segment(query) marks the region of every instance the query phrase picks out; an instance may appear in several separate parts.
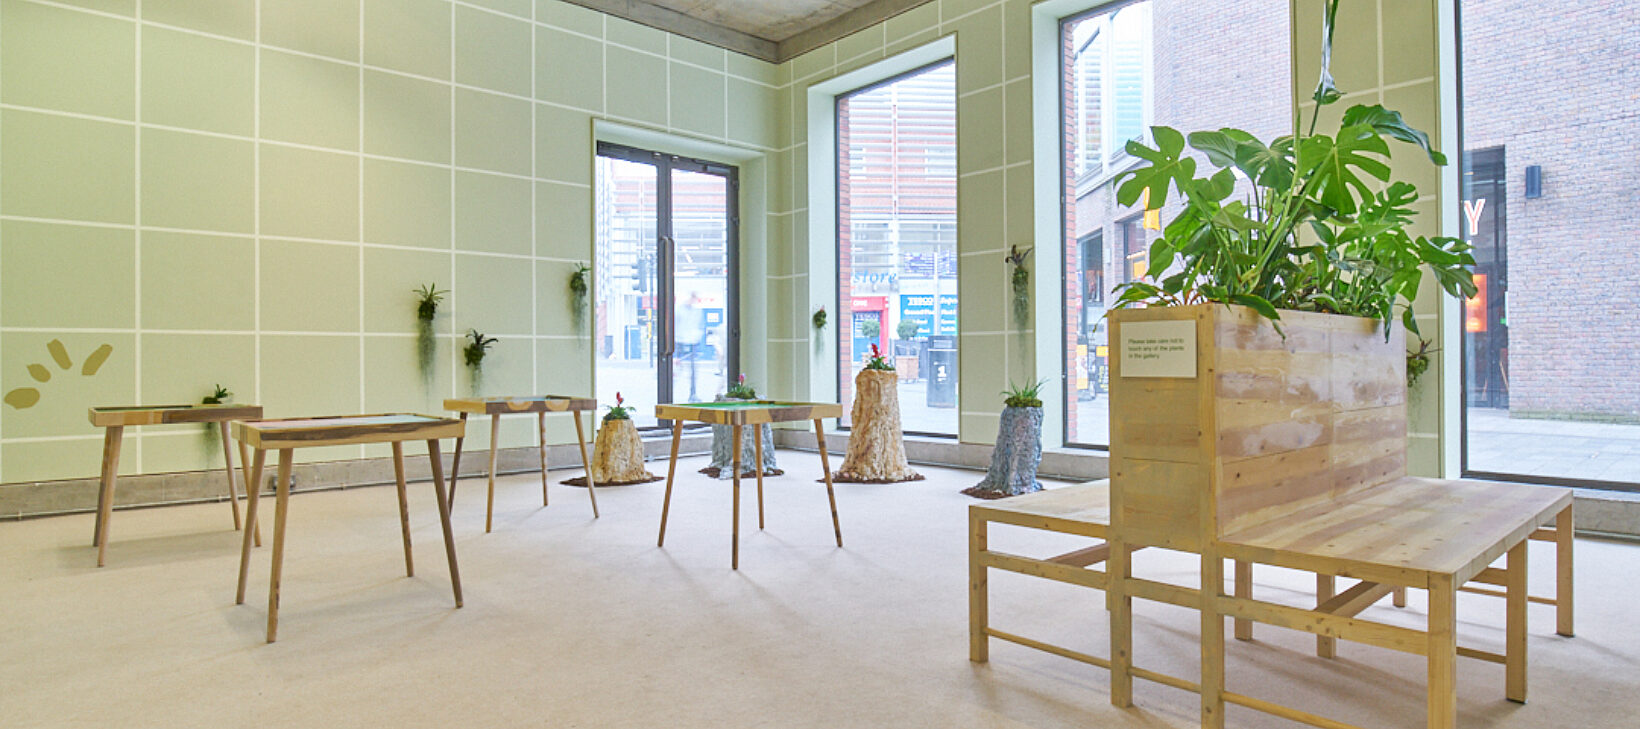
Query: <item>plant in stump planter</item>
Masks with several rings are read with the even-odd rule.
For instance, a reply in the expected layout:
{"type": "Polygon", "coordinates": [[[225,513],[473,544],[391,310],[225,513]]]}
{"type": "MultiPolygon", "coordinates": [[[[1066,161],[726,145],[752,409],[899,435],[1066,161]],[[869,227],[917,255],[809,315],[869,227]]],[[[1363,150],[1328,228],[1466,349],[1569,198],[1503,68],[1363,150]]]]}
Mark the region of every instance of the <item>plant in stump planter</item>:
{"type": "Polygon", "coordinates": [[[469,341],[463,349],[463,359],[469,371],[472,391],[475,395],[480,392],[482,381],[482,364],[490,348],[498,342],[497,338],[487,336],[473,329],[467,334],[469,341]]]}
{"type": "Polygon", "coordinates": [[[436,289],[436,284],[429,283],[412,290],[417,296],[417,328],[416,332],[417,358],[418,369],[423,379],[424,384],[430,384],[433,378],[436,349],[436,339],[434,327],[438,306],[449,291],[436,289]]]}
{"type": "MultiPolygon", "coordinates": [[[[617,392],[616,403],[605,415],[595,439],[591,468],[595,483],[600,487],[652,482],[660,479],[646,470],[642,444],[637,430],[631,418],[631,406],[624,406],[624,396],[617,392]]],[[[585,478],[569,479],[566,483],[585,486],[585,478]]]]}
{"type": "MultiPolygon", "coordinates": [[[[733,426],[713,425],[712,459],[710,464],[698,472],[720,480],[733,478],[733,426]]],[[[761,441],[763,457],[761,467],[764,476],[781,475],[785,472],[777,467],[772,438],[772,428],[768,423],[757,427],[758,437],[761,441]]],[[[758,399],[755,389],[747,384],[745,375],[741,374],[725,393],[716,397],[715,402],[736,401],[754,401],[758,399]]],[[[755,442],[743,436],[740,461],[743,467],[742,477],[754,477],[758,474],[751,467],[757,462],[755,442]]]]}
{"type": "Polygon", "coordinates": [[[833,481],[864,483],[887,483],[922,480],[922,476],[910,468],[905,455],[897,393],[898,377],[894,367],[882,356],[876,345],[871,345],[871,358],[855,379],[855,397],[851,411],[851,428],[845,461],[834,475],[833,481]]]}
{"type": "Polygon", "coordinates": [[[1006,397],[997,439],[986,477],[976,486],[963,490],[962,494],[985,499],[995,499],[1039,491],[1044,487],[1035,479],[1041,459],[1041,427],[1043,419],[1042,402],[1038,396],[1042,380],[1028,386],[1013,385],[1002,393],[1006,397]]]}

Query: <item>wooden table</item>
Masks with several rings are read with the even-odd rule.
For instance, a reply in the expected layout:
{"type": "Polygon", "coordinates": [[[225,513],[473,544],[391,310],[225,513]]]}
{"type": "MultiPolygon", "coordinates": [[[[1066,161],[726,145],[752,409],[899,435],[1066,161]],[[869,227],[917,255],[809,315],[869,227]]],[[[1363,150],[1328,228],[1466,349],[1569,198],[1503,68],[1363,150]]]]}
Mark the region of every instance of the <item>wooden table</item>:
{"type": "MultiPolygon", "coordinates": [[[[597,399],[554,395],[534,396],[456,398],[443,400],[443,409],[459,412],[461,421],[465,423],[470,414],[491,415],[489,458],[488,495],[486,510],[486,533],[490,532],[492,526],[500,415],[515,413],[536,413],[538,422],[538,446],[543,494],[543,506],[548,505],[548,467],[546,451],[545,417],[547,413],[567,412],[572,414],[587,480],[587,488],[595,519],[599,516],[593,480],[580,413],[597,409],[597,399]]],[[[458,437],[450,477],[450,498],[452,503],[455,495],[464,437],[458,437]]]]}
{"type": "MultiPolygon", "coordinates": [[[[732,568],[738,570],[738,553],[742,432],[744,427],[783,422],[798,422],[809,420],[814,424],[836,539],[837,547],[843,546],[828,456],[823,433],[823,419],[842,416],[842,405],[834,403],[781,402],[773,401],[730,401],[686,404],[663,404],[655,406],[657,418],[673,420],[672,445],[658,541],[658,546],[663,546],[680,442],[684,422],[696,422],[733,427],[733,513],[732,568]]],[[[763,488],[763,474],[760,466],[756,473],[760,530],[764,527],[763,488]]],[[[762,464],[762,440],[754,436],[755,463],[762,464]]]]}
{"type": "MultiPolygon", "coordinates": [[[[414,414],[383,414],[377,415],[334,416],[232,423],[233,436],[255,451],[253,464],[247,465],[250,484],[259,481],[268,449],[279,451],[272,563],[268,605],[267,642],[274,642],[276,637],[282,563],[294,448],[390,442],[393,453],[407,577],[413,573],[402,443],[409,440],[426,440],[456,608],[462,607],[462,593],[443,479],[439,439],[462,437],[465,423],[456,419],[414,414]]],[[[250,528],[243,539],[235,604],[244,603],[251,543],[250,528]]],[[[252,488],[246,514],[249,525],[257,525],[258,492],[252,488]]]]}
{"type": "MultiPolygon", "coordinates": [[[[91,425],[105,428],[98,507],[92,545],[98,548],[97,565],[104,566],[108,532],[112,509],[124,428],[130,426],[200,423],[217,423],[220,429],[231,508],[235,529],[241,529],[241,519],[233,474],[234,466],[228,440],[228,421],[254,419],[262,417],[262,407],[254,405],[197,405],[94,407],[89,409],[88,415],[91,425]]],[[[260,544],[259,533],[255,540],[260,544]]]]}

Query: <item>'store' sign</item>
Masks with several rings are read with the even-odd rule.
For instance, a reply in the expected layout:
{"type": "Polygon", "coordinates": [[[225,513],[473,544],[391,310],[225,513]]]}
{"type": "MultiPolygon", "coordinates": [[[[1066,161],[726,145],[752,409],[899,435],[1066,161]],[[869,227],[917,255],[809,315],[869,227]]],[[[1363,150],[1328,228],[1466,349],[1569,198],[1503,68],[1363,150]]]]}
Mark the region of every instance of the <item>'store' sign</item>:
{"type": "Polygon", "coordinates": [[[1194,319],[1172,321],[1125,322],[1119,327],[1120,373],[1121,377],[1151,377],[1196,378],[1196,323],[1194,319]]]}

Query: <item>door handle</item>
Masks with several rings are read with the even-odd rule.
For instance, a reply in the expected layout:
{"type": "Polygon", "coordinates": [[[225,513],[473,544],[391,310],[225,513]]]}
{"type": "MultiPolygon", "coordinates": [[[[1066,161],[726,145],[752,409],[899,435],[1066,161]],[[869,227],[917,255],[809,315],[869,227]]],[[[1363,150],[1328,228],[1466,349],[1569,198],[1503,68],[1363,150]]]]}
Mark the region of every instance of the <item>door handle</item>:
{"type": "MultiPolygon", "coordinates": [[[[657,280],[656,293],[664,292],[664,298],[658,295],[655,309],[659,322],[658,330],[662,340],[659,349],[660,354],[669,357],[675,354],[676,345],[675,328],[675,319],[673,315],[673,301],[669,300],[673,296],[672,283],[668,281],[664,286],[657,280]]],[[[660,236],[659,240],[662,247],[659,257],[666,263],[655,272],[657,276],[672,273],[675,265],[674,252],[675,242],[672,236],[660,236]]]]}

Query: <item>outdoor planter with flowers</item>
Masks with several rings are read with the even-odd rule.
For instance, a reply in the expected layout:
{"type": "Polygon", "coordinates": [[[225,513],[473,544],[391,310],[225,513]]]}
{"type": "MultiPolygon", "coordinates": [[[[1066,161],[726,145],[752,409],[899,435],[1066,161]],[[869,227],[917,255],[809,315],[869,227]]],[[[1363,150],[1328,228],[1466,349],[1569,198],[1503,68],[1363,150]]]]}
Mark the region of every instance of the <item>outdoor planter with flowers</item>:
{"type": "Polygon", "coordinates": [[[898,375],[874,343],[870,348],[871,357],[854,382],[855,397],[851,412],[851,428],[845,461],[834,475],[834,480],[844,482],[885,483],[921,480],[922,476],[910,468],[905,453],[897,393],[898,375]]]}
{"type": "MultiPolygon", "coordinates": [[[[713,425],[712,459],[710,464],[699,472],[717,479],[731,479],[733,469],[733,426],[713,425]]],[[[782,475],[784,471],[777,467],[771,425],[765,423],[758,427],[758,437],[762,442],[762,475],[782,475]]],[[[739,374],[737,382],[715,398],[715,402],[758,400],[756,389],[746,384],[745,374],[739,374]]],[[[757,462],[754,440],[743,437],[740,462],[743,468],[742,477],[754,477],[758,474],[751,466],[757,462]]]]}

